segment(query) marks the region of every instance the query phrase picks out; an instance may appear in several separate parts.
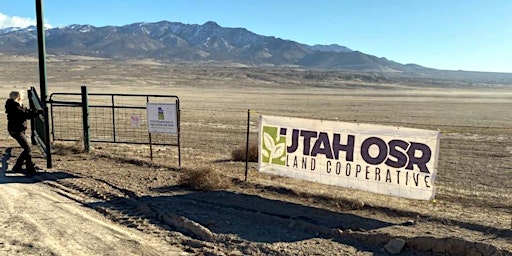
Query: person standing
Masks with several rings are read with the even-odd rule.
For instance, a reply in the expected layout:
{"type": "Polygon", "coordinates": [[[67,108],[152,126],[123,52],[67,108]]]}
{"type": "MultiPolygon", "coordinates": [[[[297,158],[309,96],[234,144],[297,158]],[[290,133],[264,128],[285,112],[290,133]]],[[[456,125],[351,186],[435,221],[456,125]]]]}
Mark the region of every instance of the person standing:
{"type": "Polygon", "coordinates": [[[12,169],[13,172],[22,172],[24,163],[26,166],[26,175],[32,175],[36,173],[36,166],[32,160],[31,147],[26,135],[25,132],[27,128],[27,120],[33,118],[39,114],[42,114],[42,110],[29,109],[23,105],[23,95],[21,91],[12,91],[9,96],[5,104],[5,112],[7,113],[8,127],[9,135],[15,139],[23,150],[12,169]]]}

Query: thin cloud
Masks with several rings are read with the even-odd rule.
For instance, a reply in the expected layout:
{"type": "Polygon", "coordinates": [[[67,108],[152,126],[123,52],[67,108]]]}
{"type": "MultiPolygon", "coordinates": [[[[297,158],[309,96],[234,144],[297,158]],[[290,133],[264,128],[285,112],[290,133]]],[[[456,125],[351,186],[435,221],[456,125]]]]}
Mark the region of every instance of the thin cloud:
{"type": "MultiPolygon", "coordinates": [[[[9,16],[5,14],[1,13],[0,14],[0,29],[5,28],[11,27],[15,27],[24,28],[29,26],[33,26],[37,25],[37,21],[35,19],[23,17],[15,16],[9,16]]],[[[48,24],[45,24],[45,28],[51,28],[52,26],[48,24]]]]}

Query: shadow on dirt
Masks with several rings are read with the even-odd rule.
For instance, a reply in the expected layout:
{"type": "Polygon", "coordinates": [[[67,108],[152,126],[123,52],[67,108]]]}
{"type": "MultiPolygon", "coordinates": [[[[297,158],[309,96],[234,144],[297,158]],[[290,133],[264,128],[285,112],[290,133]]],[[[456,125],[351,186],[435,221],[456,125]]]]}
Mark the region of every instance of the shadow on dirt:
{"type": "MultiPolygon", "coordinates": [[[[456,226],[466,229],[484,233],[491,234],[496,238],[503,238],[512,241],[512,229],[491,227],[486,225],[466,222],[459,220],[455,219],[443,218],[426,215],[422,215],[421,219],[428,221],[434,222],[441,223],[445,225],[456,226]]],[[[390,216],[400,216],[414,218],[418,217],[418,213],[389,208],[381,207],[372,207],[372,209],[388,214],[390,216]]],[[[511,224],[512,226],[512,219],[511,224]]]]}
{"type": "MultiPolygon", "coordinates": [[[[14,172],[9,169],[9,165],[8,160],[12,157],[17,157],[12,154],[12,147],[5,147],[5,152],[0,160],[0,184],[15,183],[25,183],[29,184],[34,183],[45,181],[54,181],[62,179],[73,178],[77,178],[77,176],[68,173],[62,172],[54,172],[50,173],[42,172],[38,172],[30,176],[25,175],[24,173],[14,172]]],[[[32,158],[38,158],[36,155],[32,158]]]]}
{"type": "Polygon", "coordinates": [[[44,172],[38,173],[32,176],[28,177],[20,173],[15,173],[8,171],[6,172],[1,170],[0,175],[0,184],[17,183],[22,183],[29,184],[41,182],[46,181],[54,181],[63,179],[74,178],[79,178],[76,176],[68,173],[62,172],[58,172],[46,173],[44,172]]]}
{"type": "MultiPolygon", "coordinates": [[[[183,217],[198,224],[219,235],[233,235],[250,241],[267,243],[278,242],[291,242],[314,238],[333,229],[361,231],[377,229],[395,224],[362,217],[346,213],[340,213],[298,204],[263,198],[259,196],[222,191],[199,192],[181,191],[179,187],[169,187],[157,189],[177,192],[181,193],[177,195],[161,196],[145,196],[137,199],[137,205],[147,205],[149,209],[140,211],[141,207],[136,207],[137,211],[129,213],[131,218],[147,218],[151,221],[165,228],[171,223],[165,223],[166,215],[183,217]],[[148,214],[154,216],[157,220],[148,218],[148,214]]],[[[95,208],[107,208],[126,213],[128,209],[133,209],[133,199],[117,198],[111,201],[91,203],[87,206],[95,208]]]]}

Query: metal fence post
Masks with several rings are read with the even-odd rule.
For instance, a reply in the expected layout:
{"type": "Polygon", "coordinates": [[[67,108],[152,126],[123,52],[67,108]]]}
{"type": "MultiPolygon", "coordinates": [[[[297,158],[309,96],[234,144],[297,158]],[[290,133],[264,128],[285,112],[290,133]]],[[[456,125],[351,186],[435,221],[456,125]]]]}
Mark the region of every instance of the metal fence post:
{"type": "Polygon", "coordinates": [[[84,148],[85,152],[90,152],[90,130],[89,115],[88,94],[87,87],[82,85],[81,89],[82,109],[83,128],[83,132],[84,148]]]}
{"type": "Polygon", "coordinates": [[[116,111],[115,101],[115,97],[112,93],[111,97],[111,101],[112,117],[112,126],[113,138],[113,142],[116,142],[116,120],[115,116],[116,114],[115,109],[116,111]]]}
{"type": "Polygon", "coordinates": [[[177,97],[176,101],[177,107],[177,127],[178,131],[177,135],[178,153],[178,159],[179,167],[181,170],[181,144],[180,140],[181,134],[181,124],[180,126],[181,120],[181,112],[179,104],[179,100],[177,97]]]}
{"type": "MultiPolygon", "coordinates": [[[[150,160],[153,161],[153,150],[152,145],[153,145],[152,141],[152,137],[151,132],[148,131],[148,135],[150,151],[150,160]]],[[[149,96],[146,96],[146,113],[147,111],[147,105],[149,102],[149,96]]],[[[150,118],[148,117],[147,117],[148,119],[150,118]]],[[[148,121],[149,123],[149,120],[148,121]]]]}
{"type": "Polygon", "coordinates": [[[250,109],[248,109],[247,114],[247,128],[246,139],[246,143],[245,166],[245,181],[247,181],[248,171],[249,152],[249,148],[250,124],[250,109]]]}

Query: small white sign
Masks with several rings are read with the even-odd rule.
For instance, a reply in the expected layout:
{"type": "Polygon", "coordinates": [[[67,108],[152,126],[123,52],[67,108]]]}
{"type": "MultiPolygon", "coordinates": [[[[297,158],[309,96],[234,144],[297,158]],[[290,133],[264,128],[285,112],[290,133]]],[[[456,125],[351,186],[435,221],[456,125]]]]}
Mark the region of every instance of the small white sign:
{"type": "Polygon", "coordinates": [[[132,128],[140,128],[140,116],[138,115],[131,115],[131,124],[132,128]]]}
{"type": "Polygon", "coordinates": [[[148,130],[151,133],[167,133],[176,134],[178,133],[177,122],[177,115],[176,104],[172,103],[147,103],[148,130]]]}

